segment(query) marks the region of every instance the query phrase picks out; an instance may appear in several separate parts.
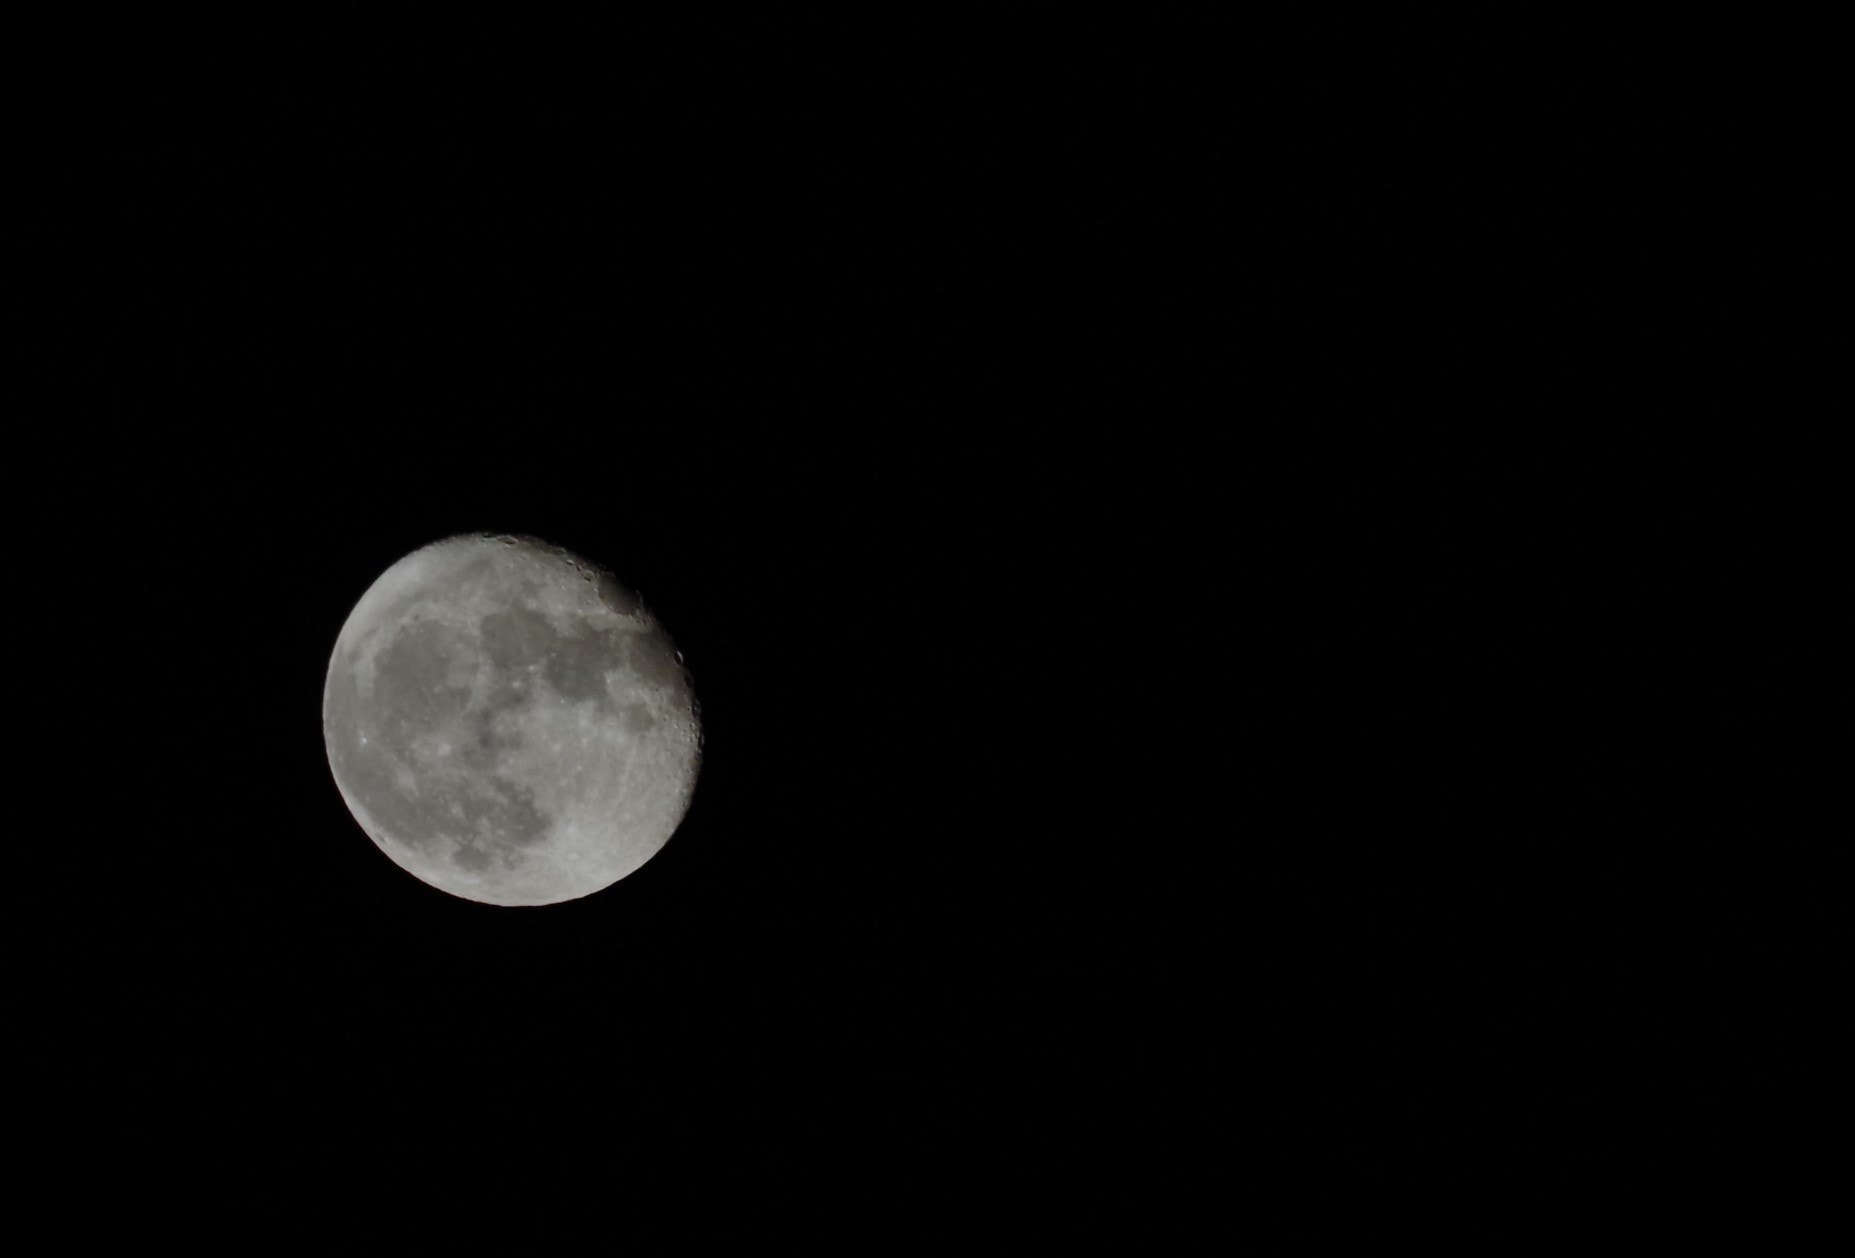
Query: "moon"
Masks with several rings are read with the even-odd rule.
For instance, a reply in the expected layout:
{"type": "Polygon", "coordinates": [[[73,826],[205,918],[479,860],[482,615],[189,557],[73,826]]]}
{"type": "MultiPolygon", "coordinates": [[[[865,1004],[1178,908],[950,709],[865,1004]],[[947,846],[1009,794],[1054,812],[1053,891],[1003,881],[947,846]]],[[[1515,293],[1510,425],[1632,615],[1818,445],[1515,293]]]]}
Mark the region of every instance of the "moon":
{"type": "Polygon", "coordinates": [[[474,534],[442,540],[405,556],[376,579],[347,617],[330,659],[323,697],[324,743],[335,782],[354,820],[393,862],[431,886],[458,897],[494,905],[546,905],[597,893],[638,869],[668,842],[689,805],[700,758],[700,725],[691,685],[670,637],[635,597],[599,566],[533,538],[474,534]]]}

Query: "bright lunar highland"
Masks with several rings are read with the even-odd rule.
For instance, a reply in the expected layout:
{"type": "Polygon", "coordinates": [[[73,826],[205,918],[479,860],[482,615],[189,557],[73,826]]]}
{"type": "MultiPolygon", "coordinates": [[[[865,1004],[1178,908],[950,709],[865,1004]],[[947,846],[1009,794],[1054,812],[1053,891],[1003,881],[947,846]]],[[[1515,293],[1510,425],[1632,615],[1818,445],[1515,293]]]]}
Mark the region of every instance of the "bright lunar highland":
{"type": "Polygon", "coordinates": [[[396,863],[433,887],[463,898],[498,905],[539,905],[571,900],[601,890],[639,868],[669,840],[688,806],[698,768],[700,737],[693,693],[673,643],[639,601],[605,572],[557,548],[528,538],[470,535],[441,541],[408,555],[382,574],[350,613],[334,648],[324,689],[323,724],[328,759],[342,797],[364,831],[396,863]]]}

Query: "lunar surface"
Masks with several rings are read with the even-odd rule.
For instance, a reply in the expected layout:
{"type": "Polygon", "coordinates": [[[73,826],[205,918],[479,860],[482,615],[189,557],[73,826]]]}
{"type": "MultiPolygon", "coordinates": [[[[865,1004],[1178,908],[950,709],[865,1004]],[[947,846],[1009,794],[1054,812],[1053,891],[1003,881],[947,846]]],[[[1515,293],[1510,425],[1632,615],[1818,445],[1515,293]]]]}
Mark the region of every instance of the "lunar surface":
{"type": "Polygon", "coordinates": [[[699,764],[699,728],[692,690],[670,638],[634,597],[607,574],[571,554],[532,539],[471,534],[442,541],[408,555],[380,576],[350,613],[333,651],[325,687],[322,718],[328,759],[340,793],[360,826],[393,861],[428,884],[459,897],[497,905],[545,905],[589,895],[634,872],[668,841],[687,808],[699,764]]]}

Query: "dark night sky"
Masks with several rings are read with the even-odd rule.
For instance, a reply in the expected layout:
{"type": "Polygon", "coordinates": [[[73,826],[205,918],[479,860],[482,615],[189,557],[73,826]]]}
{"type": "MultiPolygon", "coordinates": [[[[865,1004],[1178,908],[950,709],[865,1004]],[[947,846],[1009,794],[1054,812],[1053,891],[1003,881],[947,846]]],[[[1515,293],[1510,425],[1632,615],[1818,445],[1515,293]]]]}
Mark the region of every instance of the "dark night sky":
{"type": "MultiPolygon", "coordinates": [[[[1613,421],[1662,347],[1637,314],[1662,275],[1648,198],[1654,146],[1596,104],[1586,77],[1355,79],[1334,66],[1194,65],[1095,33],[1032,56],[917,63],[837,55],[818,25],[772,23],[665,46],[622,42],[569,71],[493,53],[389,56],[337,76],[251,66],[233,82],[166,81],[94,105],[72,218],[68,297],[81,331],[84,475],[58,483],[68,511],[109,537],[110,596],[139,620],[96,631],[137,676],[135,836],[95,860],[112,892],[68,925],[85,1101],[57,1156],[143,1186],[207,1182],[252,1205],[344,1179],[357,1163],[466,1199],[665,1190],[749,1173],[871,1202],[1038,1201],[1076,1221],[1101,1211],[1167,1219],[1240,1183],[1433,1185],[1528,1162],[1637,1071],[1640,895],[1668,843],[1665,799],[1701,715],[1685,695],[1703,516],[1609,473],[1613,421]],[[547,910],[499,910],[446,898],[390,866],[345,814],[321,752],[322,669],[348,609],[386,565],[427,541],[474,528],[535,534],[601,561],[644,595],[684,651],[705,717],[706,754],[691,813],[663,853],[602,895],[547,910]]],[[[1562,1176],[1629,1161],[1626,1124],[1562,1176]]]]}

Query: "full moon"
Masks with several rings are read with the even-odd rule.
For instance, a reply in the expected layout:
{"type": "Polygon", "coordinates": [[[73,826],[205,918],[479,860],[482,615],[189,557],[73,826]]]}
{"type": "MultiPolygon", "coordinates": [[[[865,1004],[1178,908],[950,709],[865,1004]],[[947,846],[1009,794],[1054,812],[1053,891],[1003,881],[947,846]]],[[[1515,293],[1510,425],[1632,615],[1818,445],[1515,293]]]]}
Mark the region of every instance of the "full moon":
{"type": "Polygon", "coordinates": [[[587,896],[636,871],[671,838],[688,805],[699,766],[700,734],[693,693],[674,644],[640,602],[603,570],[558,548],[529,538],[470,534],[437,542],[400,559],[374,582],[348,616],[331,656],[322,703],[326,752],[337,787],[357,823],[390,859],[426,883],[458,897],[495,905],[545,905],[587,896]]]}

